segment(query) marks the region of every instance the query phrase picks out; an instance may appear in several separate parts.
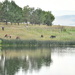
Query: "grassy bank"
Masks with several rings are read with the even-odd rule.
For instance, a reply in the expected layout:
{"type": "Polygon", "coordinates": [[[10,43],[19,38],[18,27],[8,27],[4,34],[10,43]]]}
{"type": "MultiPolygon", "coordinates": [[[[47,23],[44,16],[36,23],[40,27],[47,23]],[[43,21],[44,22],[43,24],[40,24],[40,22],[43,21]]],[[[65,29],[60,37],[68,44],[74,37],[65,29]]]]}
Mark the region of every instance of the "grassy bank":
{"type": "Polygon", "coordinates": [[[48,40],[43,41],[37,40],[4,40],[3,38],[1,45],[3,46],[12,47],[12,46],[16,48],[17,47],[24,47],[22,46],[27,47],[34,47],[32,48],[37,47],[44,47],[57,46],[69,46],[70,44],[70,46],[74,45],[75,47],[75,41],[62,41],[48,40]]]}
{"type": "Polygon", "coordinates": [[[10,40],[16,39],[17,36],[20,37],[21,40],[38,40],[45,41],[49,40],[60,41],[74,41],[75,39],[75,27],[65,26],[53,26],[39,25],[27,25],[29,26],[23,25],[4,25],[4,28],[5,28],[3,32],[2,27],[3,25],[0,25],[0,38],[10,40]],[[11,38],[7,37],[3,37],[7,34],[11,36],[11,38]],[[56,38],[51,38],[49,37],[53,35],[54,36],[56,36],[56,38]],[[43,35],[43,37],[40,36],[43,35]]]}

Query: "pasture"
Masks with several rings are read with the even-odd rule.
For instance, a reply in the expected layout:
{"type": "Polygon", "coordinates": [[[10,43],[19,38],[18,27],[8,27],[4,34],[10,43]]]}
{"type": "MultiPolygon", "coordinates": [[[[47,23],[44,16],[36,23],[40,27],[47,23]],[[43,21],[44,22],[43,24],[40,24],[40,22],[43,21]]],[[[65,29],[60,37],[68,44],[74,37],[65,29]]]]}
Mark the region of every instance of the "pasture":
{"type": "Polygon", "coordinates": [[[64,41],[71,41],[75,40],[75,27],[67,26],[56,26],[52,25],[54,26],[39,25],[27,25],[29,26],[21,24],[19,25],[0,25],[0,38],[5,39],[11,40],[12,39],[16,39],[17,37],[22,40],[43,40],[41,41],[45,40],[49,40],[64,41]],[[4,27],[4,30],[2,30],[2,27],[4,27]],[[8,35],[8,37],[5,37],[5,35],[8,35]],[[41,37],[42,34],[43,37],[41,37]],[[12,38],[9,37],[10,35],[11,37],[12,38]],[[55,37],[50,37],[53,36],[55,37]]]}

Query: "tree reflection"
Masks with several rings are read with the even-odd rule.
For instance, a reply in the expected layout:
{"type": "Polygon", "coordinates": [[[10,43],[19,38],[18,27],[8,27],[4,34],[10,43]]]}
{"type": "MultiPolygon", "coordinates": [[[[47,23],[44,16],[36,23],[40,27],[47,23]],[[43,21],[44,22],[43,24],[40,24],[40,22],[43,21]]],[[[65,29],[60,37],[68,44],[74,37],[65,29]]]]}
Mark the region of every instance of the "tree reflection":
{"type": "MultiPolygon", "coordinates": [[[[49,49],[46,53],[44,52],[43,50],[41,55],[41,50],[37,50],[31,51],[32,53],[29,52],[29,54],[26,54],[26,53],[28,50],[23,51],[25,52],[25,55],[21,56],[17,56],[13,57],[15,56],[11,57],[12,56],[12,51],[10,56],[8,56],[8,51],[7,54],[4,50],[3,52],[5,52],[5,54],[3,53],[5,55],[1,55],[0,66],[0,75],[5,75],[3,74],[8,75],[15,75],[16,71],[17,73],[22,66],[23,71],[26,73],[28,70],[32,72],[34,70],[40,71],[38,70],[40,70],[42,66],[50,66],[51,60],[51,53],[49,49]],[[2,66],[2,62],[4,61],[4,66],[2,66]],[[33,56],[33,52],[35,55],[33,56]],[[5,56],[5,60],[4,58],[5,56]]],[[[19,52],[16,51],[16,56],[19,52]]]]}
{"type": "Polygon", "coordinates": [[[21,64],[20,63],[20,59],[16,58],[12,58],[14,59],[6,59],[5,64],[5,68],[7,72],[7,75],[14,75],[15,73],[16,72],[17,72],[21,64]]]}
{"type": "Polygon", "coordinates": [[[4,68],[5,64],[5,58],[2,54],[0,57],[0,75],[4,75],[5,71],[4,73],[4,69],[5,67],[4,68]]]}

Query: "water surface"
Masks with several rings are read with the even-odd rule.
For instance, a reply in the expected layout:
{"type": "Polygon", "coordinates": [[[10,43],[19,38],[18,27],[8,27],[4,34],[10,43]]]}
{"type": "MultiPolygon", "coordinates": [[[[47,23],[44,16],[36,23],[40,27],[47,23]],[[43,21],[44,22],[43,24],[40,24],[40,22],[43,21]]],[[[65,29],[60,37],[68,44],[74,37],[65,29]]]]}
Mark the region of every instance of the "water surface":
{"type": "Polygon", "coordinates": [[[1,50],[0,53],[0,75],[75,75],[75,48],[73,47],[53,47],[49,48],[41,48],[33,49],[35,48],[30,49],[32,48],[26,49],[13,49],[1,50]]]}

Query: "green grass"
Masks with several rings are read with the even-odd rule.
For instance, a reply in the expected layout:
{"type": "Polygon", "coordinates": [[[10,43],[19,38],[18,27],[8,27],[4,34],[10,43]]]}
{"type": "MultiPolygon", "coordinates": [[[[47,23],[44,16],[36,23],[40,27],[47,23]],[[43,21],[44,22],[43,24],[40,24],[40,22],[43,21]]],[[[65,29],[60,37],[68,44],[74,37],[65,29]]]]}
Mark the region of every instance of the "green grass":
{"type": "Polygon", "coordinates": [[[40,25],[41,26],[37,25],[30,25],[27,27],[24,25],[4,25],[5,29],[3,32],[1,28],[3,25],[0,25],[0,38],[9,40],[13,39],[11,40],[16,39],[17,36],[19,36],[21,40],[40,40],[44,41],[48,40],[61,41],[75,41],[75,27],[63,26],[63,27],[67,30],[66,31],[62,31],[61,33],[61,28],[62,26],[52,26],[40,25]],[[5,36],[4,38],[5,34],[11,35],[11,39],[9,38],[5,38],[5,36]],[[57,37],[55,38],[50,38],[51,35],[55,35],[57,37]],[[41,38],[41,36],[42,35],[45,37],[41,38]]]}
{"type": "Polygon", "coordinates": [[[37,40],[4,40],[3,38],[1,45],[2,48],[6,46],[7,47],[11,47],[9,48],[14,47],[14,48],[19,47],[34,47],[32,48],[37,47],[35,48],[40,47],[45,47],[58,46],[73,46],[71,45],[75,46],[75,41],[62,41],[48,40],[43,41],[37,40]]]}

